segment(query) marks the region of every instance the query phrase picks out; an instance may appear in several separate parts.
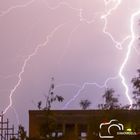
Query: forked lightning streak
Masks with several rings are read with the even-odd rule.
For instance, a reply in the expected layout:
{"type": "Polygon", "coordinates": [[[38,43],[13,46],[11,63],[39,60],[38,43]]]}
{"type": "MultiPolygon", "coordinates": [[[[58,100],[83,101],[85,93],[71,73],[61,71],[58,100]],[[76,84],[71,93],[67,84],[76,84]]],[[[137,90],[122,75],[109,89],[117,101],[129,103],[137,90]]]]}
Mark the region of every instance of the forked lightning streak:
{"type": "Polygon", "coordinates": [[[25,59],[20,72],[18,76],[18,80],[19,79],[17,83],[11,91],[10,94],[9,98],[10,102],[9,104],[4,111],[3,114],[5,114],[12,105],[13,104],[12,99],[12,97],[15,92],[20,85],[22,81],[22,76],[25,70],[27,64],[31,59],[32,57],[36,55],[38,51],[41,47],[46,46],[50,39],[51,37],[52,39],[52,37],[57,30],[61,28],[64,24],[61,24],[55,28],[46,38],[45,42],[43,42],[43,43],[38,45],[33,52],[34,53],[32,53],[25,59]]]}
{"type": "MultiPolygon", "coordinates": [[[[131,18],[130,19],[130,25],[131,35],[126,36],[121,42],[116,41],[116,40],[109,31],[108,33],[107,31],[108,17],[111,16],[112,12],[115,10],[117,10],[118,6],[121,5],[122,0],[104,0],[105,6],[112,2],[116,2],[115,3],[114,7],[110,8],[106,13],[101,16],[101,19],[103,19],[105,23],[103,29],[103,33],[110,37],[110,38],[113,42],[114,43],[116,48],[118,49],[122,49],[122,44],[127,40],[131,38],[131,40],[128,46],[128,51],[127,49],[126,55],[123,62],[122,63],[119,70],[118,74],[122,81],[122,83],[125,89],[125,94],[128,99],[131,106],[132,106],[132,100],[130,96],[129,95],[129,89],[125,79],[125,75],[124,77],[123,72],[125,68],[125,66],[126,66],[130,56],[134,41],[135,41],[136,37],[134,32],[134,28],[135,16],[136,18],[139,14],[140,16],[140,10],[132,14],[131,18]]],[[[20,85],[22,80],[22,76],[25,70],[26,66],[26,65],[31,59],[37,53],[39,49],[47,44],[49,40],[58,29],[64,25],[65,24],[60,24],[62,25],[57,26],[47,37],[46,41],[43,43],[38,45],[35,49],[33,53],[28,56],[25,60],[23,64],[20,72],[18,76],[19,79],[17,83],[11,91],[9,96],[10,102],[9,104],[4,111],[3,114],[5,114],[12,105],[12,97],[16,90],[20,85]]],[[[69,104],[73,101],[79,96],[81,91],[86,87],[84,86],[90,85],[94,85],[100,88],[106,87],[108,81],[115,79],[119,78],[118,77],[114,77],[112,78],[108,78],[105,82],[105,84],[101,86],[96,83],[93,83],[85,82],[82,86],[78,91],[74,97],[67,102],[64,108],[67,108],[69,104]]],[[[33,3],[35,1],[33,0],[26,4],[27,5],[13,7],[2,13],[0,16],[3,16],[8,13],[13,9],[20,7],[25,7],[33,3]]],[[[80,17],[81,15],[82,17],[81,11],[82,11],[81,9],[77,9],[79,12],[80,10],[80,17]]],[[[85,18],[81,18],[81,16],[80,18],[85,20],[85,18]]],[[[74,9],[76,9],[75,7],[74,9]]],[[[89,23],[88,21],[87,23],[89,23]]]]}

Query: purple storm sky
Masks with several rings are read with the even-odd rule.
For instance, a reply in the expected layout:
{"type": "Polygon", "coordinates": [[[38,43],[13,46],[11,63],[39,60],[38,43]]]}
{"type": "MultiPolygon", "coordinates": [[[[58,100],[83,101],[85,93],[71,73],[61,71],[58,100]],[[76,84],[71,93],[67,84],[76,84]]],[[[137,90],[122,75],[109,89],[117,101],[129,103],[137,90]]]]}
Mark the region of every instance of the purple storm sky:
{"type": "MultiPolygon", "coordinates": [[[[27,63],[23,74],[21,83],[12,96],[13,102],[12,108],[7,111],[6,116],[13,122],[17,123],[17,117],[15,114],[15,110],[18,115],[20,123],[22,123],[27,129],[28,123],[28,109],[37,109],[37,102],[41,100],[45,103],[45,99],[44,95],[47,94],[51,81],[51,77],[55,77],[55,85],[58,86],[55,91],[56,94],[62,95],[65,99],[63,103],[59,104],[54,104],[53,109],[62,109],[65,105],[79,90],[85,82],[96,83],[103,85],[105,81],[108,77],[113,77],[117,76],[121,65],[126,55],[127,47],[130,41],[130,39],[124,42],[122,50],[117,49],[110,37],[103,33],[103,30],[105,23],[101,16],[113,6],[114,6],[115,2],[110,3],[106,8],[103,0],[25,0],[1,0],[0,3],[0,111],[2,111],[8,106],[10,93],[19,80],[18,75],[21,71],[25,60],[27,59],[29,55],[33,53],[37,46],[44,43],[48,38],[48,42],[43,46],[39,48],[37,52],[27,63]]],[[[140,0],[122,0],[121,4],[108,18],[107,31],[111,33],[116,40],[120,42],[128,35],[131,35],[130,28],[130,18],[132,14],[140,9],[140,0]]],[[[103,102],[102,96],[106,88],[100,88],[94,85],[88,85],[81,91],[79,96],[72,102],[68,105],[68,109],[79,109],[79,101],[82,99],[89,99],[92,103],[91,108],[97,108],[98,104],[103,102]]],[[[129,94],[132,96],[131,86],[132,88],[131,79],[136,75],[136,71],[140,66],[140,53],[139,42],[137,39],[133,45],[133,48],[129,60],[123,72],[130,90],[129,94]]],[[[116,96],[119,96],[120,102],[122,104],[128,104],[129,102],[124,93],[125,89],[121,83],[121,78],[116,79],[108,82],[107,86],[115,89],[116,96]]],[[[138,36],[139,34],[138,19],[136,19],[135,26],[135,31],[138,36]]]]}

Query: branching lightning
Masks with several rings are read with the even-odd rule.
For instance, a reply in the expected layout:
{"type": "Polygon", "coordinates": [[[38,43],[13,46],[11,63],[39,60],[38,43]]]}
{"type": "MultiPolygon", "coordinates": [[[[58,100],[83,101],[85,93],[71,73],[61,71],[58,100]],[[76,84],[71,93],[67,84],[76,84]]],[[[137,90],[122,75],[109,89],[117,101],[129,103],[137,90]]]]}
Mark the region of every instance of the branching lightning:
{"type": "MultiPolygon", "coordinates": [[[[128,60],[130,56],[134,41],[135,41],[136,37],[134,30],[135,17],[139,15],[140,15],[140,10],[136,12],[131,15],[130,22],[130,27],[131,35],[128,35],[128,36],[124,38],[122,42],[123,42],[128,39],[131,38],[131,40],[128,46],[128,49],[125,57],[120,68],[119,73],[118,73],[122,81],[122,83],[125,88],[125,94],[131,106],[129,107],[131,108],[133,103],[131,97],[129,95],[129,89],[125,79],[125,76],[123,75],[123,71],[125,67],[127,64],[128,60]]],[[[110,36],[110,37],[115,44],[116,42],[116,46],[120,46],[119,48],[123,49],[122,48],[122,43],[116,41],[110,33],[106,31],[107,25],[107,18],[110,14],[111,16],[112,11],[116,10],[120,4],[121,4],[122,0],[117,0],[116,5],[111,9],[107,12],[108,13],[104,15],[100,18],[103,18],[105,21],[105,25],[103,31],[105,33],[110,36]]],[[[107,4],[107,1],[105,1],[105,4],[107,4]]]]}
{"type": "MultiPolygon", "coordinates": [[[[101,19],[103,19],[105,23],[103,28],[103,32],[110,37],[113,42],[114,43],[116,48],[118,49],[122,49],[122,45],[125,41],[129,39],[131,37],[129,35],[124,38],[121,42],[119,42],[113,37],[111,33],[107,31],[108,17],[109,16],[111,15],[113,11],[114,11],[118,8],[121,3],[122,0],[117,0],[117,1],[114,7],[108,10],[107,13],[101,16],[101,19]]],[[[105,6],[106,6],[111,2],[113,1],[111,0],[107,1],[105,0],[105,6]]]]}
{"type": "MultiPolygon", "coordinates": [[[[125,94],[131,106],[129,107],[131,108],[133,103],[131,97],[129,95],[129,89],[125,79],[125,76],[123,75],[123,71],[125,67],[127,64],[128,60],[130,56],[133,45],[134,42],[137,37],[136,36],[134,30],[135,16],[136,18],[139,14],[140,16],[140,10],[136,12],[131,15],[130,22],[130,27],[131,35],[128,35],[128,36],[124,38],[123,42],[129,38],[131,38],[131,40],[128,46],[128,49],[125,57],[120,68],[119,73],[118,73],[122,81],[122,83],[125,88],[125,94]]],[[[113,37],[110,33],[106,32],[107,21],[107,17],[112,13],[112,11],[116,10],[120,4],[121,4],[122,0],[117,0],[116,4],[113,8],[108,11],[109,12],[100,18],[104,18],[105,20],[104,32],[105,33],[111,37],[112,41],[116,43],[117,47],[119,45],[120,47],[118,48],[122,48],[121,45],[122,47],[121,43],[115,41],[113,37]]]]}
{"type": "Polygon", "coordinates": [[[22,81],[22,76],[25,71],[26,66],[29,61],[30,61],[32,57],[36,55],[38,51],[41,47],[46,46],[50,39],[51,37],[52,39],[52,37],[57,30],[61,28],[64,24],[61,24],[55,28],[46,38],[45,42],[43,42],[43,43],[38,45],[32,53],[25,59],[20,72],[18,76],[18,80],[19,79],[17,83],[11,91],[10,94],[9,98],[10,102],[9,104],[4,111],[3,114],[5,114],[12,105],[12,97],[15,92],[20,85],[22,81]]]}
{"type": "Polygon", "coordinates": [[[13,10],[19,8],[24,8],[32,4],[35,0],[32,0],[27,3],[23,5],[19,5],[13,6],[8,9],[4,11],[1,11],[0,14],[1,17],[6,15],[12,11],[13,10]]]}
{"type": "Polygon", "coordinates": [[[130,105],[130,109],[132,107],[132,103],[133,103],[131,98],[130,97],[128,91],[129,93],[129,89],[126,83],[125,77],[122,75],[124,74],[122,74],[124,69],[127,64],[129,57],[130,56],[133,45],[134,42],[137,37],[136,37],[134,29],[135,18],[139,15],[140,15],[140,10],[132,14],[130,21],[130,26],[131,36],[131,40],[128,46],[128,50],[126,54],[126,56],[120,68],[119,74],[122,80],[122,84],[124,85],[125,89],[125,93],[129,101],[131,106],[130,105]]]}
{"type": "MultiPolygon", "coordinates": [[[[119,42],[113,37],[111,33],[107,31],[108,17],[111,16],[112,12],[116,10],[121,4],[122,0],[104,0],[105,6],[105,7],[112,2],[116,3],[115,4],[115,6],[111,8],[107,11],[101,17],[104,21],[103,33],[110,37],[110,38],[115,45],[116,48],[120,50],[123,49],[122,46],[125,41],[129,39],[131,39],[130,43],[129,43],[125,58],[121,65],[117,76],[113,77],[107,79],[103,85],[100,85],[96,83],[92,83],[86,82],[81,86],[72,84],[66,84],[58,85],[56,88],[63,86],[73,86],[79,88],[78,92],[77,92],[73,98],[72,98],[65,104],[64,109],[66,109],[69,105],[72,102],[80,95],[81,91],[83,91],[86,86],[91,85],[97,86],[99,88],[106,88],[109,81],[118,79],[118,76],[121,78],[122,82],[123,87],[124,85],[125,90],[125,94],[131,106],[132,106],[132,100],[130,96],[129,95],[129,89],[126,82],[123,72],[128,61],[130,56],[134,41],[135,41],[136,37],[134,30],[134,21],[136,16],[140,15],[140,10],[132,14],[130,21],[130,27],[131,35],[126,36],[121,42],[119,42]]],[[[49,41],[57,30],[61,28],[64,24],[62,24],[58,26],[46,37],[45,43],[44,41],[43,43],[38,45],[32,53],[26,57],[22,66],[21,70],[18,75],[18,81],[17,83],[11,91],[10,93],[9,100],[10,100],[9,104],[6,108],[3,113],[4,115],[8,110],[8,109],[12,107],[13,102],[12,101],[12,97],[15,92],[20,85],[22,81],[22,75],[24,74],[27,63],[31,60],[32,57],[36,55],[38,51],[41,47],[46,46],[49,41]]],[[[9,13],[14,9],[19,8],[23,8],[28,6],[34,2],[36,0],[32,0],[30,1],[24,5],[22,5],[14,6],[5,11],[1,12],[0,16],[3,16],[9,13]]],[[[59,7],[62,4],[64,4],[68,6],[70,8],[79,11],[80,21],[85,21],[89,24],[93,22],[93,20],[89,22],[82,16],[82,9],[79,9],[71,7],[69,4],[65,3],[60,3],[59,5],[53,8],[49,8],[52,9],[52,10],[59,7]]],[[[79,25],[78,25],[71,34],[72,34],[79,25]]],[[[70,40],[69,41],[70,43],[70,40]]]]}
{"type": "Polygon", "coordinates": [[[69,105],[69,104],[75,100],[85,88],[86,86],[90,85],[95,86],[101,89],[103,88],[107,88],[107,83],[111,80],[115,80],[119,78],[117,77],[111,77],[107,79],[103,85],[100,85],[97,83],[96,82],[94,83],[85,82],[82,86],[81,88],[80,86],[80,88],[73,98],[72,98],[67,102],[63,108],[64,109],[66,109],[69,105]]]}
{"type": "MultiPolygon", "coordinates": [[[[134,31],[134,24],[135,20],[134,22],[135,17],[139,15],[140,13],[140,11],[133,13],[130,20],[130,25],[131,35],[126,36],[121,42],[119,42],[113,37],[111,33],[107,31],[108,17],[109,16],[111,15],[113,11],[114,11],[118,8],[122,1],[123,0],[104,0],[105,6],[106,6],[111,2],[116,2],[115,6],[108,10],[109,11],[105,13],[105,14],[101,16],[101,19],[104,19],[105,25],[104,23],[103,32],[104,33],[108,36],[109,36],[112,41],[115,45],[116,48],[119,49],[123,49],[122,47],[123,43],[129,39],[131,39],[130,43],[129,43],[127,52],[123,62],[122,63],[120,67],[120,69],[118,73],[118,74],[121,79],[123,87],[124,85],[125,90],[125,94],[130,104],[130,108],[131,108],[133,103],[131,98],[129,94],[129,89],[125,79],[125,76],[123,75],[123,71],[125,67],[127,64],[128,60],[130,56],[134,41],[135,41],[136,37],[134,31]]],[[[80,94],[81,92],[85,87],[85,86],[90,85],[95,85],[100,88],[107,87],[105,86],[108,82],[109,81],[113,79],[116,79],[116,77],[112,77],[114,78],[109,78],[106,80],[104,85],[102,86],[101,86],[96,83],[91,83],[85,82],[83,85],[78,91],[75,96],[71,99],[65,104],[64,109],[66,109],[70,103],[76,99],[80,94]]],[[[81,13],[80,15],[82,15],[81,13]]]]}
{"type": "MultiPolygon", "coordinates": [[[[133,43],[135,39],[135,37],[133,29],[134,20],[133,17],[134,17],[132,14],[131,21],[131,28],[130,26],[131,33],[131,37],[132,39],[128,47],[128,50],[125,58],[121,66],[119,71],[119,75],[122,80],[122,83],[125,88],[125,94],[128,99],[131,106],[132,106],[132,101],[131,97],[130,97],[128,92],[129,90],[128,86],[127,86],[125,78],[123,74],[123,69],[124,71],[125,65],[126,65],[129,58],[133,43]]],[[[122,0],[117,0],[117,1],[114,7],[109,10],[106,14],[101,17],[102,18],[105,20],[105,25],[103,31],[103,32],[109,36],[116,45],[116,46],[118,49],[122,49],[122,45],[119,41],[118,43],[111,34],[112,33],[110,33],[106,31],[107,27],[108,21],[107,19],[110,14],[111,16],[112,11],[116,10],[120,4],[121,4],[122,0]]],[[[123,42],[129,38],[130,38],[130,36],[126,36],[128,37],[125,37],[123,41],[121,42],[123,42]]],[[[106,1],[105,4],[107,4],[106,1]]]]}

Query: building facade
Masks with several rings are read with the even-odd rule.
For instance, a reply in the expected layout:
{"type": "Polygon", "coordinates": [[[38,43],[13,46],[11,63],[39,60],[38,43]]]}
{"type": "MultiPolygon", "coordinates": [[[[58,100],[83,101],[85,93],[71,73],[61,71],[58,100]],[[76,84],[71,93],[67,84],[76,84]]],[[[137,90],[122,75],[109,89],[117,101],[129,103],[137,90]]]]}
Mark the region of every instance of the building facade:
{"type": "MultiPolygon", "coordinates": [[[[33,110],[29,111],[29,137],[32,138],[37,138],[39,139],[44,137],[41,137],[41,129],[43,125],[51,125],[55,123],[57,127],[55,127],[54,131],[51,131],[51,135],[57,139],[66,140],[95,140],[104,139],[129,140],[131,139],[136,140],[140,140],[140,111],[136,110],[83,110],[60,110],[44,111],[40,110],[36,111],[33,110]]],[[[49,130],[47,127],[46,131],[49,130]]]]}

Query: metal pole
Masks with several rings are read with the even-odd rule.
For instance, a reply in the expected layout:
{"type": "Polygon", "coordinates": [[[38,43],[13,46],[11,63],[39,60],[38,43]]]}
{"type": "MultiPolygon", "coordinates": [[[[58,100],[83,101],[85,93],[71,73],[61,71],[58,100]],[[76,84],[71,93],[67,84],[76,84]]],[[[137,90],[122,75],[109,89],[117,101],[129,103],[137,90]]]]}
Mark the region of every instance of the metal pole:
{"type": "Polygon", "coordinates": [[[8,140],[9,137],[8,136],[9,130],[8,132],[9,126],[9,120],[7,118],[7,128],[6,126],[7,132],[6,139],[8,140]]]}
{"type": "Polygon", "coordinates": [[[1,135],[2,131],[1,127],[2,121],[2,115],[0,115],[0,120],[1,118],[0,123],[0,130],[1,128],[0,136],[1,140],[2,140],[2,136],[1,135]]]}
{"type": "Polygon", "coordinates": [[[1,120],[1,140],[3,140],[3,113],[2,111],[1,120]]]}

